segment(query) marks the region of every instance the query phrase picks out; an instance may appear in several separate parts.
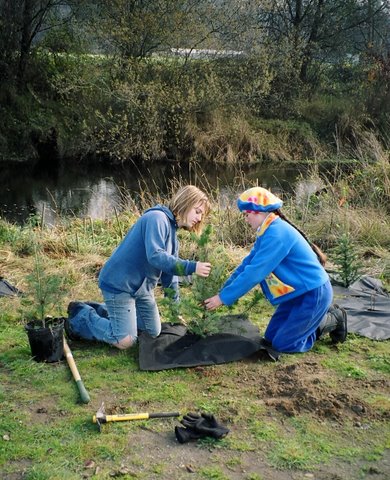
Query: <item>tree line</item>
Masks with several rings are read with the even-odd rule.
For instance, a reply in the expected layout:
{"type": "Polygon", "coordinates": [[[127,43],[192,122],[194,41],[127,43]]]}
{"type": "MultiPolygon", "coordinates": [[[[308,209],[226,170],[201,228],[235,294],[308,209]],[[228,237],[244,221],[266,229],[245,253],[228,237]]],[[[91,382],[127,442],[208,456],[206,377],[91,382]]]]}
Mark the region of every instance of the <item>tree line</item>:
{"type": "MultiPolygon", "coordinates": [[[[29,124],[34,123],[20,155],[37,156],[37,145],[45,143],[54,130],[63,139],[63,148],[69,153],[69,137],[77,138],[77,154],[92,150],[106,154],[110,151],[121,161],[128,156],[152,157],[189,155],[201,143],[199,131],[209,133],[213,122],[222,116],[232,119],[234,110],[250,120],[246,148],[244,139],[219,139],[225,161],[229,154],[229,144],[235,158],[242,153],[243,160],[261,156],[264,146],[256,144],[257,133],[265,127],[268,135],[276,128],[269,120],[300,123],[300,132],[308,124],[316,137],[334,135],[335,121],[339,132],[351,130],[339,120],[342,116],[356,117],[356,104],[361,103],[357,116],[365,119],[364,129],[372,122],[382,139],[386,139],[390,107],[390,1],[375,0],[95,0],[0,0],[0,74],[2,122],[0,148],[8,156],[16,152],[11,138],[29,124]],[[156,139],[147,138],[145,115],[152,122],[159,115],[164,121],[156,130],[156,139]],[[61,105],[62,116],[75,116],[65,125],[55,108],[49,105],[53,100],[61,105]],[[39,118],[32,118],[29,109],[35,100],[39,118]],[[132,125],[125,131],[119,128],[120,118],[132,125]],[[203,61],[193,61],[194,53],[203,50],[203,61]],[[180,62],[174,62],[172,51],[182,52],[180,62]],[[308,102],[319,111],[311,117],[308,102]],[[331,98],[340,100],[330,113],[331,98]],[[5,121],[14,123],[14,131],[5,121]],[[165,138],[157,146],[159,135],[165,138]],[[348,106],[341,104],[350,98],[348,106]],[[95,118],[92,123],[86,114],[95,118]]],[[[215,156],[219,146],[206,143],[196,152],[206,157],[215,156]]]]}

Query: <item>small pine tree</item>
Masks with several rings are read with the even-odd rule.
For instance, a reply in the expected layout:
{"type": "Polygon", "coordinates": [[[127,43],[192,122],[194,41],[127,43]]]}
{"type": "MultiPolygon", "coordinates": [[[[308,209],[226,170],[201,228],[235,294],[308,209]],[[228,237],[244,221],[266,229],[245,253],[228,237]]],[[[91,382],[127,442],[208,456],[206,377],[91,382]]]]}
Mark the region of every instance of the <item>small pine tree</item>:
{"type": "Polygon", "coordinates": [[[361,264],[358,254],[354,245],[348,233],[344,233],[340,238],[338,244],[333,249],[331,253],[331,258],[337,269],[336,272],[337,278],[344,287],[348,287],[355,281],[361,277],[362,262],[361,264]]]}
{"type": "Polygon", "coordinates": [[[45,326],[45,321],[49,313],[56,311],[60,314],[60,301],[64,294],[64,289],[67,284],[66,278],[61,273],[48,273],[46,269],[47,267],[47,262],[37,242],[34,242],[34,268],[32,272],[25,277],[29,288],[28,294],[23,297],[21,303],[24,308],[24,315],[27,320],[38,320],[42,321],[42,325],[45,326]]]}
{"type": "Polygon", "coordinates": [[[179,316],[183,316],[186,320],[188,332],[205,337],[219,332],[220,316],[216,311],[207,311],[203,304],[204,300],[216,294],[226,279],[227,275],[227,268],[229,264],[226,252],[222,247],[211,248],[211,243],[212,229],[211,225],[207,225],[202,234],[198,237],[193,234],[192,238],[197,247],[196,254],[196,261],[209,262],[213,265],[209,276],[205,277],[193,276],[191,287],[191,294],[181,299],[180,303],[175,303],[169,291],[165,291],[166,298],[160,302],[166,307],[166,318],[173,322],[177,322],[179,316]]]}
{"type": "Polygon", "coordinates": [[[214,334],[218,332],[220,328],[220,314],[215,311],[208,311],[203,304],[204,300],[216,294],[226,279],[228,262],[226,253],[222,247],[215,247],[211,241],[213,229],[209,223],[205,228],[200,237],[192,236],[198,248],[196,252],[198,262],[211,262],[212,268],[209,277],[194,277],[190,296],[183,300],[185,312],[186,311],[185,315],[189,318],[188,325],[188,331],[201,336],[205,336],[214,334]]]}
{"type": "Polygon", "coordinates": [[[252,291],[252,295],[250,299],[249,303],[245,309],[246,310],[242,313],[246,314],[252,309],[258,305],[264,298],[262,291],[257,288],[252,291]]]}
{"type": "Polygon", "coordinates": [[[166,322],[174,324],[177,323],[181,323],[182,310],[182,306],[180,302],[176,301],[175,297],[177,292],[172,288],[164,288],[164,297],[159,300],[159,304],[163,309],[163,315],[166,322]]]}

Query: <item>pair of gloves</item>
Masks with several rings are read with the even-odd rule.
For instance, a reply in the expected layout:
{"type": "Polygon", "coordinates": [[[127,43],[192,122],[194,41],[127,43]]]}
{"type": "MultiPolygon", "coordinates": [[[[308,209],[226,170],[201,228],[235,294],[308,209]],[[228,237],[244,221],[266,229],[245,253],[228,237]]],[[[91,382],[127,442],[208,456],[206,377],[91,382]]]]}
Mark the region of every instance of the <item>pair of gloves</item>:
{"type": "Polygon", "coordinates": [[[211,437],[216,439],[220,439],[228,435],[229,429],[217,422],[213,414],[205,413],[201,413],[201,415],[193,413],[189,413],[183,416],[183,418],[180,422],[184,427],[175,426],[175,434],[177,439],[180,443],[184,443],[206,437],[211,437]]]}

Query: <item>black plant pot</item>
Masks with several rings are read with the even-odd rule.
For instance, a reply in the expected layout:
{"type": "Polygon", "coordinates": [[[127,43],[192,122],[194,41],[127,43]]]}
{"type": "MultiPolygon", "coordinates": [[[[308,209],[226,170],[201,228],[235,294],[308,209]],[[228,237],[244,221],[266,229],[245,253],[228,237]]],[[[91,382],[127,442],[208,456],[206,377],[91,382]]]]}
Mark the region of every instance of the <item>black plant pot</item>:
{"type": "Polygon", "coordinates": [[[60,361],[63,357],[63,336],[64,318],[45,318],[44,327],[42,320],[33,320],[26,324],[25,329],[27,333],[30,345],[32,356],[37,362],[55,362],[60,361]]]}

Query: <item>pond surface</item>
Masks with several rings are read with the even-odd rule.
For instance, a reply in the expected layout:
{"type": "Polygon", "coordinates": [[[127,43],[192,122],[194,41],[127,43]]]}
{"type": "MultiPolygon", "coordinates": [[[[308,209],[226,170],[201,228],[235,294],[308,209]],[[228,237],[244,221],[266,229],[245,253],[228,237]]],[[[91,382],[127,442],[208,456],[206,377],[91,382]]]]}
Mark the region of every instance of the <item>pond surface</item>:
{"type": "Polygon", "coordinates": [[[261,166],[242,168],[227,167],[214,165],[200,168],[193,165],[181,165],[170,163],[156,163],[145,166],[127,165],[123,167],[104,168],[94,165],[74,167],[63,165],[54,171],[42,171],[21,165],[0,166],[0,177],[2,188],[0,192],[0,216],[12,222],[22,224],[31,216],[44,214],[45,225],[55,225],[57,216],[70,215],[81,218],[106,219],[125,208],[123,200],[123,193],[132,198],[136,205],[142,193],[146,191],[149,196],[165,194],[173,182],[180,184],[192,183],[210,192],[217,188],[223,193],[229,192],[233,195],[257,184],[273,190],[290,192],[297,187],[297,182],[302,182],[302,171],[297,168],[273,168],[261,166]]]}

